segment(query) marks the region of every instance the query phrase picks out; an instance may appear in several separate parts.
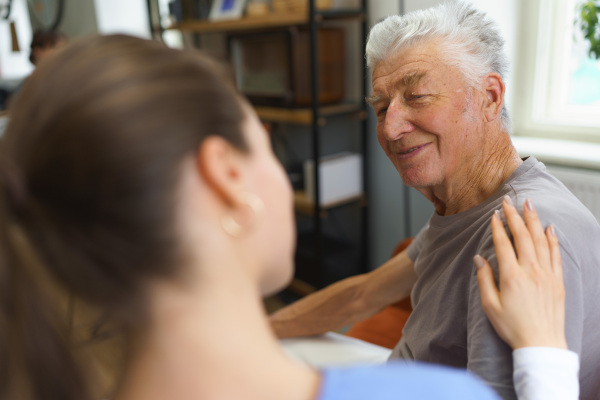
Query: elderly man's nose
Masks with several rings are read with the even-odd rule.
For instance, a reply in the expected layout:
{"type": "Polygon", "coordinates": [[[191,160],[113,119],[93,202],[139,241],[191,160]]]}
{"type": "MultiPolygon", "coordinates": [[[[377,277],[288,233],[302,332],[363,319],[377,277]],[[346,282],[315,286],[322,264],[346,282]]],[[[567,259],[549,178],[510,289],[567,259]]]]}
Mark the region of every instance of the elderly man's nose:
{"type": "Polygon", "coordinates": [[[403,135],[411,132],[414,128],[413,124],[410,121],[407,111],[402,107],[391,104],[386,113],[386,117],[384,123],[383,132],[389,140],[395,140],[399,138],[403,135]]]}

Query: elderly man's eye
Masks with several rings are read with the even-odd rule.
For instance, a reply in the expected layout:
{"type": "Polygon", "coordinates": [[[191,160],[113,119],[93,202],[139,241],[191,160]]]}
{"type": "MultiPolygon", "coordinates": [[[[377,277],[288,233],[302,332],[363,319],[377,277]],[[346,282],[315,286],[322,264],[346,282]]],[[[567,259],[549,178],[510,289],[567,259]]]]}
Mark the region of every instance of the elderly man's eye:
{"type": "Polygon", "coordinates": [[[385,114],[387,111],[387,107],[382,107],[384,108],[380,108],[376,111],[376,115],[380,116],[385,115],[385,114]]]}
{"type": "Polygon", "coordinates": [[[425,94],[410,94],[406,96],[406,100],[409,101],[417,101],[423,99],[428,96],[425,94]]]}

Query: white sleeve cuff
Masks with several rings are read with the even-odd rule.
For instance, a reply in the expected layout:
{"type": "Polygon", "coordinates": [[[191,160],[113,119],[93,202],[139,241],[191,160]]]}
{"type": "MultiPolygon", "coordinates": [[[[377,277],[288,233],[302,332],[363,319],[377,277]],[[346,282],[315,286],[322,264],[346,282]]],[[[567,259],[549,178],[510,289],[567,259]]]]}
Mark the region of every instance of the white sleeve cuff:
{"type": "Polygon", "coordinates": [[[579,365],[579,358],[577,353],[564,349],[545,347],[525,347],[513,351],[513,365],[514,369],[513,376],[516,393],[519,400],[577,400],[579,396],[579,383],[578,379],[579,365]]]}

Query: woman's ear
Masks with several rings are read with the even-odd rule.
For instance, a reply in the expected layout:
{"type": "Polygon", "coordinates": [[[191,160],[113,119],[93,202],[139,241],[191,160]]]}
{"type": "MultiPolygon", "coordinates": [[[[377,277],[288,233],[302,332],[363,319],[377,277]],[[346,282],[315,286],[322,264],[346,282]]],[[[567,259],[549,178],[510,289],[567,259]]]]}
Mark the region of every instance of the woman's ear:
{"type": "Polygon", "coordinates": [[[244,161],[246,156],[240,151],[223,138],[218,136],[210,136],[203,141],[198,150],[196,166],[199,173],[209,187],[227,204],[232,207],[236,205],[238,201],[239,193],[245,191],[245,174],[244,161]]]}
{"type": "Polygon", "coordinates": [[[490,122],[496,119],[500,115],[504,102],[505,86],[501,76],[497,73],[493,72],[487,75],[484,81],[484,85],[486,97],[486,100],[484,104],[484,113],[486,121],[490,122]]]}

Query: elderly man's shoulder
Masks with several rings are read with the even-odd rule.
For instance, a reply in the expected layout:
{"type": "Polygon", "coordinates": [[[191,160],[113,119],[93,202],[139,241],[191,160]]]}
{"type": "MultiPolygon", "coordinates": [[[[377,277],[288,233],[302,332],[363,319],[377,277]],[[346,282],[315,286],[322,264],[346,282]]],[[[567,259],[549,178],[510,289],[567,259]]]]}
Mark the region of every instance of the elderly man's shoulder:
{"type": "Polygon", "coordinates": [[[526,180],[513,186],[514,194],[518,209],[522,210],[523,205],[527,199],[531,200],[544,227],[552,224],[557,228],[560,238],[570,243],[575,249],[582,246],[599,248],[598,252],[600,255],[600,246],[589,246],[590,243],[600,244],[600,225],[595,217],[568,188],[557,179],[548,173],[544,171],[535,174],[535,179],[526,180]]]}
{"type": "Polygon", "coordinates": [[[561,216],[565,214],[569,215],[570,219],[575,218],[582,218],[586,221],[598,226],[598,224],[594,216],[568,188],[559,180],[544,170],[536,174],[534,178],[512,185],[516,195],[516,200],[521,207],[527,199],[533,201],[536,208],[541,217],[561,216]]]}

